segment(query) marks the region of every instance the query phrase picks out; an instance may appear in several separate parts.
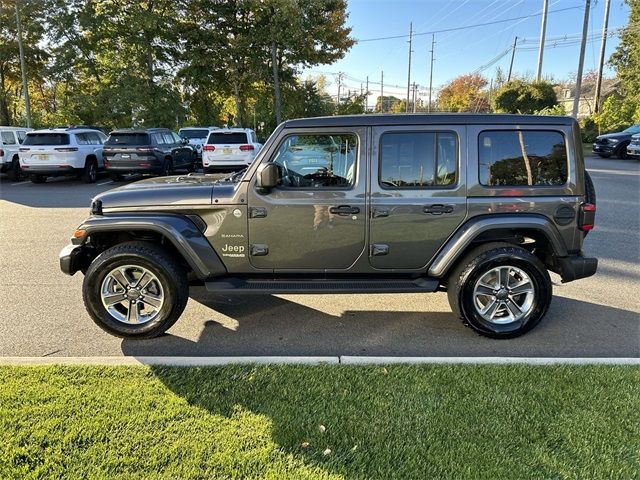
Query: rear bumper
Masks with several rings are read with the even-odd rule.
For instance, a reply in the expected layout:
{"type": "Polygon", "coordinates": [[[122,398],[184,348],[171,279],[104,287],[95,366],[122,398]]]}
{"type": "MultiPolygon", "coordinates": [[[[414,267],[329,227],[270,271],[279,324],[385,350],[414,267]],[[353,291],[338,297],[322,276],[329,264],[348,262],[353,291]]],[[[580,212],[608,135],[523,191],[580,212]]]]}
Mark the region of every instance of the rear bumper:
{"type": "Polygon", "coordinates": [[[84,170],[81,168],[76,168],[68,165],[62,166],[57,166],[46,165],[42,166],[36,165],[29,165],[21,164],[22,171],[26,174],[54,176],[77,174],[84,170]]]}
{"type": "Polygon", "coordinates": [[[108,166],[104,167],[106,171],[112,173],[129,173],[160,172],[162,167],[161,163],[158,159],[154,158],[152,159],[120,162],[118,161],[108,161],[108,166]]]}
{"type": "Polygon", "coordinates": [[[584,257],[581,251],[580,253],[556,259],[559,270],[563,283],[567,283],[579,279],[589,277],[595,274],[597,270],[598,260],[597,258],[584,257]]]}

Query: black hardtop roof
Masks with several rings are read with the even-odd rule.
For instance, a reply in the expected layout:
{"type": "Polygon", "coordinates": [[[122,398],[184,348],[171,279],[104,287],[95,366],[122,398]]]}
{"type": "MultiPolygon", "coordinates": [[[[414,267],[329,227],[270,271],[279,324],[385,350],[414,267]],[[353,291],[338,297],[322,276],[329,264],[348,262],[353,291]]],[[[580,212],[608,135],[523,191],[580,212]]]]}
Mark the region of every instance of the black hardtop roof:
{"type": "Polygon", "coordinates": [[[427,114],[422,113],[418,114],[368,114],[307,118],[288,120],[283,123],[286,128],[307,127],[341,127],[403,125],[444,125],[487,124],[494,125],[498,124],[515,125],[573,125],[576,121],[571,117],[559,116],[526,115],[504,114],[479,114],[457,113],[441,113],[427,114]]]}
{"type": "Polygon", "coordinates": [[[117,129],[110,132],[111,134],[116,133],[120,134],[121,133],[150,133],[162,131],[172,131],[168,128],[123,128],[121,129],[117,129]]]}

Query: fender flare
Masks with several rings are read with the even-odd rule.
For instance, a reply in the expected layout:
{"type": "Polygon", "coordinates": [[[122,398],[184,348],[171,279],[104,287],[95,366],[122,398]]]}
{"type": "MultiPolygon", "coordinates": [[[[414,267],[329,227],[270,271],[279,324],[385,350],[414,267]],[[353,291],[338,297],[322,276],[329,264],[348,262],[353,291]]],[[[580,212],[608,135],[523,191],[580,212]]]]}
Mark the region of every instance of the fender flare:
{"type": "Polygon", "coordinates": [[[205,279],[226,274],[227,270],[217,254],[204,235],[191,220],[184,216],[171,214],[112,214],[104,216],[92,216],[85,220],[78,228],[85,230],[88,235],[84,237],[83,242],[92,234],[103,232],[134,231],[152,231],[159,234],[168,239],[184,258],[197,276],[201,279],[205,279]]]}
{"type": "Polygon", "coordinates": [[[441,278],[449,270],[462,255],[470,244],[481,234],[492,230],[505,229],[525,229],[538,231],[544,235],[550,243],[555,257],[567,257],[568,253],[562,238],[554,224],[546,216],[535,214],[520,214],[516,215],[506,214],[498,215],[484,215],[470,219],[455,232],[441,249],[430,266],[428,272],[430,277],[441,278]]]}

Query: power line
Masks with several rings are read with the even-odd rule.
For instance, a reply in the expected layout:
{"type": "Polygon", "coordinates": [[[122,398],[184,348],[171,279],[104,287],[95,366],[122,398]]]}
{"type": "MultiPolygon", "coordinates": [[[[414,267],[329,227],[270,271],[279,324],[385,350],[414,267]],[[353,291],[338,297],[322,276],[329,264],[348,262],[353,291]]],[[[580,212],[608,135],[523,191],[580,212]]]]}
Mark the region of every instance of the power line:
{"type": "MultiPolygon", "coordinates": [[[[543,13],[539,12],[538,13],[522,16],[482,23],[444,29],[417,33],[413,32],[411,36],[419,36],[463,30],[473,28],[498,24],[540,16],[543,13]]],[[[355,40],[359,43],[374,41],[407,38],[409,35],[398,35],[396,36],[381,37],[355,40]]],[[[548,13],[554,13],[576,9],[581,9],[581,6],[574,6],[561,9],[549,10],[548,13]]]]}

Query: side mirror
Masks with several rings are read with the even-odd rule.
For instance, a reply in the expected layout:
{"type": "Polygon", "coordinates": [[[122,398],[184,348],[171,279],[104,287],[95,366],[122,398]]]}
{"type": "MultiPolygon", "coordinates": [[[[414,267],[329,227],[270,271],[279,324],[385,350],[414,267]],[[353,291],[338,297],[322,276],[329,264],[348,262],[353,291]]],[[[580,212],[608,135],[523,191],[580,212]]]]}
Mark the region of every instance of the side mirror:
{"type": "Polygon", "coordinates": [[[187,138],[183,137],[181,137],[181,141],[182,145],[186,145],[190,142],[189,141],[187,138]]]}
{"type": "Polygon", "coordinates": [[[280,178],[280,172],[278,166],[272,163],[266,163],[268,164],[263,164],[258,168],[257,175],[256,186],[261,189],[265,190],[269,190],[277,186],[278,182],[280,178]]]}

